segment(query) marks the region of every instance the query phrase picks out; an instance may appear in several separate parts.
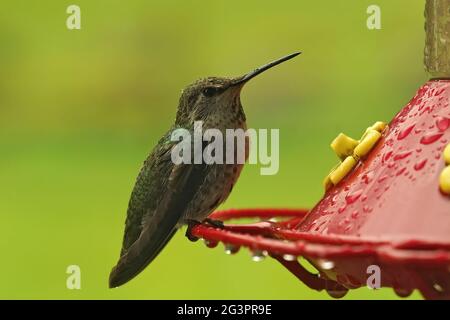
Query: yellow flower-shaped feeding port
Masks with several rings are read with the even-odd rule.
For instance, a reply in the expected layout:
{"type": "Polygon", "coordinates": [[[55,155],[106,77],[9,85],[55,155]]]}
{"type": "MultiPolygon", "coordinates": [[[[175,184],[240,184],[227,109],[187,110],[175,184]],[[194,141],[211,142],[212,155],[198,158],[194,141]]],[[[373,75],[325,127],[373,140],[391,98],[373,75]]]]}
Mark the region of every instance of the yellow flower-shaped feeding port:
{"type": "Polygon", "coordinates": [[[445,149],[444,152],[444,159],[446,164],[449,165],[450,165],[450,144],[448,144],[445,149]]]}
{"type": "Polygon", "coordinates": [[[448,195],[450,195],[450,144],[448,144],[445,149],[444,152],[444,159],[447,166],[445,167],[440,176],[439,182],[440,184],[440,188],[442,192],[448,195]]]}
{"type": "Polygon", "coordinates": [[[326,190],[337,184],[355,167],[359,160],[367,155],[373,148],[381,137],[384,129],[386,128],[387,124],[382,122],[376,122],[372,127],[367,128],[360,140],[355,140],[341,133],[335,138],[331,144],[331,147],[342,161],[342,162],[337,165],[324,180],[324,186],[326,190]]]}

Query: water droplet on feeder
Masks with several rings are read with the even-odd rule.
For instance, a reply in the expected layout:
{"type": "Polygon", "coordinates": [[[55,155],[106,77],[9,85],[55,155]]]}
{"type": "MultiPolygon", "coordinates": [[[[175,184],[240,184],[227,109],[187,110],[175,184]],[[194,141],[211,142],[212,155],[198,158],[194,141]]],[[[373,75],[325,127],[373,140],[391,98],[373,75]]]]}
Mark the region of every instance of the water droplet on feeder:
{"type": "Polygon", "coordinates": [[[394,287],[393,289],[396,294],[400,297],[404,298],[410,296],[412,292],[412,290],[410,289],[402,288],[398,288],[394,287]]]}
{"type": "Polygon", "coordinates": [[[217,241],[213,241],[206,239],[204,239],[204,244],[209,248],[215,248],[218,244],[218,242],[217,241]]]}
{"type": "Polygon", "coordinates": [[[327,271],[328,270],[332,270],[335,266],[334,262],[327,260],[319,260],[318,262],[318,266],[323,270],[327,271]]]}
{"type": "Polygon", "coordinates": [[[263,261],[268,254],[268,252],[264,250],[256,250],[252,252],[252,259],[254,262],[258,262],[263,261]]]}
{"type": "Polygon", "coordinates": [[[369,184],[373,178],[374,177],[374,173],[371,171],[363,175],[362,179],[365,184],[369,184]]]}
{"type": "Polygon", "coordinates": [[[442,131],[446,131],[450,126],[450,119],[448,118],[443,117],[439,117],[436,121],[436,125],[439,130],[442,131]]]}
{"type": "Polygon", "coordinates": [[[404,167],[402,168],[396,172],[396,175],[399,176],[405,172],[406,171],[406,167],[404,167]]]}
{"type": "Polygon", "coordinates": [[[289,254],[285,254],[282,256],[284,260],[289,261],[293,261],[297,260],[297,257],[293,255],[289,254]]]}
{"type": "Polygon", "coordinates": [[[384,154],[383,158],[383,162],[387,162],[389,160],[393,153],[393,151],[391,150],[384,154]]]}
{"type": "Polygon", "coordinates": [[[412,151],[404,151],[406,152],[402,152],[395,155],[394,158],[395,161],[401,160],[406,158],[412,154],[412,151]]]}
{"type": "Polygon", "coordinates": [[[445,291],[444,290],[439,284],[435,283],[434,285],[433,283],[433,287],[437,292],[441,293],[445,291]]]}
{"type": "Polygon", "coordinates": [[[338,199],[338,195],[337,195],[333,196],[333,197],[331,201],[331,205],[335,205],[336,204],[338,199]]]}
{"type": "Polygon", "coordinates": [[[342,288],[344,289],[337,288],[335,289],[326,289],[327,293],[332,297],[338,299],[343,297],[347,294],[348,290],[349,289],[342,288]]]}
{"type": "Polygon", "coordinates": [[[424,168],[427,162],[427,159],[425,159],[419,162],[414,165],[414,169],[417,171],[419,171],[424,168]]]}
{"type": "Polygon", "coordinates": [[[225,244],[225,253],[229,255],[237,253],[239,250],[239,246],[231,245],[233,244],[225,244]]]}
{"type": "Polygon", "coordinates": [[[401,140],[407,137],[411,132],[415,126],[415,124],[412,125],[406,128],[399,133],[397,137],[398,140],[401,140]]]}
{"type": "Polygon", "coordinates": [[[431,144],[435,142],[440,139],[443,135],[443,133],[433,133],[425,135],[421,138],[420,143],[426,145],[431,144]]]}
{"type": "Polygon", "coordinates": [[[357,201],[362,194],[363,190],[361,189],[354,192],[347,194],[347,196],[345,197],[347,204],[351,204],[357,201]]]}

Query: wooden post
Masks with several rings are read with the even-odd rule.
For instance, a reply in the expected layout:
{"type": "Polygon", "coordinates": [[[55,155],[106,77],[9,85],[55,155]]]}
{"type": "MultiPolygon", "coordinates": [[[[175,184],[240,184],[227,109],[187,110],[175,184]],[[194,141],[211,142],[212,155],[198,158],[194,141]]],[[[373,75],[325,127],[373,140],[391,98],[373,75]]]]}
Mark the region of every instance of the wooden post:
{"type": "Polygon", "coordinates": [[[450,79],[450,0],[427,0],[426,3],[425,16],[426,20],[425,25],[426,37],[425,56],[424,61],[426,71],[430,74],[433,79],[450,79]]]}

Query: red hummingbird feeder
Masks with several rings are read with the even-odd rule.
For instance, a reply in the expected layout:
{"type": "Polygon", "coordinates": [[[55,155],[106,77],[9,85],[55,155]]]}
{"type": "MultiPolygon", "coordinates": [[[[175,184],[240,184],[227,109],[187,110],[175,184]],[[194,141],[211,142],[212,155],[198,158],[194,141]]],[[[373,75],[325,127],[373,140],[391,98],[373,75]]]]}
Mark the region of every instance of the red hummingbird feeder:
{"type": "Polygon", "coordinates": [[[210,218],[221,220],[248,218],[259,218],[261,222],[242,224],[228,224],[222,229],[205,224],[192,228],[192,235],[204,239],[209,247],[214,247],[221,241],[230,253],[236,252],[240,247],[246,247],[252,251],[255,259],[268,255],[277,260],[307,286],[316,290],[325,290],[333,297],[338,298],[344,296],[348,290],[367,285],[368,269],[374,266],[381,272],[380,287],[392,287],[400,297],[406,297],[417,288],[426,299],[450,299],[450,76],[450,0],[428,0],[426,6],[426,34],[425,65],[432,78],[420,88],[412,100],[387,124],[379,122],[368,128],[358,141],[341,134],[331,144],[341,161],[324,180],[326,190],[322,199],[311,210],[297,209],[249,209],[217,211],[210,218]],[[298,256],[307,259],[317,270],[316,274],[310,273],[298,262],[298,256]]]}

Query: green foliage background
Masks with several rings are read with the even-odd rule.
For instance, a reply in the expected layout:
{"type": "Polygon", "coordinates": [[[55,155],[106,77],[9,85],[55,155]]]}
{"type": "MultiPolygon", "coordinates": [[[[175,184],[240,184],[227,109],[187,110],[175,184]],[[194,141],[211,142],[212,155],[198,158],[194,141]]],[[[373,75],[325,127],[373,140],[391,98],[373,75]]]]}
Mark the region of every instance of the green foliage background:
{"type": "MultiPolygon", "coordinates": [[[[326,294],[309,290],[272,259],[255,264],[246,249],[234,256],[225,256],[222,246],[213,250],[188,242],[181,231],[152,265],[136,279],[122,288],[111,290],[107,288],[108,273],[118,258],[128,198],[140,165],[159,137],[173,122],[180,90],[196,78],[211,75],[236,76],[283,55],[300,49],[305,54],[253,80],[243,91],[242,98],[250,128],[280,128],[280,173],[274,176],[260,176],[258,166],[247,166],[230,198],[222,207],[312,207],[323,194],[321,180],[337,160],[328,145],[340,131],[356,136],[376,120],[390,120],[408,101],[427,78],[422,65],[424,33],[423,1],[397,0],[376,0],[382,11],[382,30],[369,31],[366,27],[366,10],[373,0],[211,1],[98,1],[7,1],[2,1],[0,13],[0,253],[0,298],[112,299],[117,298],[155,299],[160,298],[237,298],[304,299],[329,298],[326,294]],[[66,30],[66,7],[74,2],[82,9],[82,30],[66,30]],[[82,271],[82,290],[66,290],[66,266],[78,264],[82,271]]],[[[347,294],[348,299],[396,298],[392,290],[373,291],[363,288],[347,294]]]]}

